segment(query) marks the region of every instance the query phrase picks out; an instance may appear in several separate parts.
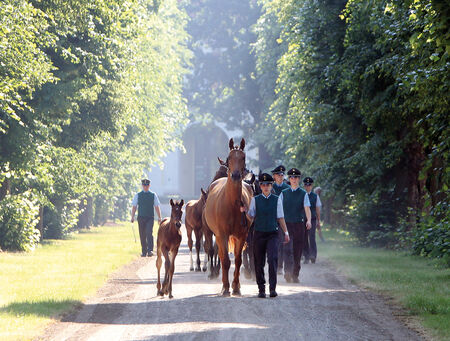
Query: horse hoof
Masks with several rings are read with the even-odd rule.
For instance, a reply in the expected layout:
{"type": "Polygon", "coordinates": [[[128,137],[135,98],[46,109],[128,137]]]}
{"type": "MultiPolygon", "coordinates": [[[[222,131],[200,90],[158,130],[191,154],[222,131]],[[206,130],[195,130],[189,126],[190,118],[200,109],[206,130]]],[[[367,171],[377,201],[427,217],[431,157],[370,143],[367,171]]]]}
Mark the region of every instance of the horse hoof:
{"type": "Polygon", "coordinates": [[[229,289],[223,289],[222,292],[222,296],[224,297],[228,297],[230,296],[230,292],[229,289]]]}
{"type": "Polygon", "coordinates": [[[201,272],[201,268],[199,267],[194,270],[197,272],[201,272]]]}
{"type": "Polygon", "coordinates": [[[158,291],[158,295],[160,296],[164,296],[164,293],[162,291],[158,291]]]}
{"type": "Polygon", "coordinates": [[[173,297],[173,295],[171,293],[169,296],[169,299],[172,299],[173,297]]]}
{"type": "Polygon", "coordinates": [[[241,292],[240,289],[234,289],[232,293],[233,296],[241,296],[241,292]]]}
{"type": "Polygon", "coordinates": [[[194,271],[194,267],[192,267],[191,266],[190,271],[194,271]]]}
{"type": "Polygon", "coordinates": [[[204,272],[208,271],[207,270],[206,266],[205,268],[204,266],[202,270],[204,271],[202,272],[204,272]]]}

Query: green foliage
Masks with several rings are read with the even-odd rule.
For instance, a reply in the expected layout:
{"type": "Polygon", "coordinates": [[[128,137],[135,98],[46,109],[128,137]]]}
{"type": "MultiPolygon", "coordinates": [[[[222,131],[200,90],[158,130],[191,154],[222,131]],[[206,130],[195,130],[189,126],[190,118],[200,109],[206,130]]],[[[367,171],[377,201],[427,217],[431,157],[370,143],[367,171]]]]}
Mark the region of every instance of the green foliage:
{"type": "Polygon", "coordinates": [[[432,258],[440,258],[445,262],[447,266],[450,266],[450,210],[447,202],[442,201],[431,210],[430,214],[423,214],[422,219],[418,225],[417,229],[412,232],[411,240],[413,253],[419,255],[432,258]]]}
{"type": "MultiPolygon", "coordinates": [[[[288,166],[295,166],[316,179],[316,183],[325,189],[325,200],[332,209],[333,223],[353,229],[363,243],[390,246],[400,243],[397,230],[401,223],[419,236],[442,220],[442,215],[427,219],[426,199],[434,208],[448,199],[448,192],[449,130],[448,112],[449,102],[449,6],[445,2],[429,0],[408,1],[366,0],[316,1],[293,0],[287,1],[263,1],[263,15],[256,31],[258,35],[256,50],[260,55],[258,64],[260,81],[272,84],[264,65],[277,65],[277,77],[275,93],[267,106],[266,122],[270,126],[275,127],[275,144],[273,134],[266,137],[266,143],[280,146],[288,166]],[[262,25],[267,19],[276,15],[277,24],[262,25]],[[277,44],[284,47],[271,54],[268,46],[277,44]]],[[[442,248],[436,255],[444,256],[442,248]]]]}
{"type": "Polygon", "coordinates": [[[39,241],[40,233],[35,227],[38,221],[38,208],[31,192],[26,192],[19,195],[7,195],[0,203],[0,249],[14,251],[26,251],[34,249],[34,248],[39,241]]]}
{"type": "Polygon", "coordinates": [[[167,151],[180,145],[181,127],[186,123],[187,109],[182,94],[183,79],[190,56],[187,46],[186,16],[175,0],[160,1],[150,0],[138,1],[104,0],[100,1],[78,0],[61,1],[9,0],[0,4],[0,12],[3,21],[0,33],[0,55],[0,201],[7,192],[17,196],[30,190],[44,209],[43,231],[46,238],[60,238],[76,228],[102,223],[112,216],[126,217],[129,211],[129,202],[143,169],[147,169],[167,151]]]}

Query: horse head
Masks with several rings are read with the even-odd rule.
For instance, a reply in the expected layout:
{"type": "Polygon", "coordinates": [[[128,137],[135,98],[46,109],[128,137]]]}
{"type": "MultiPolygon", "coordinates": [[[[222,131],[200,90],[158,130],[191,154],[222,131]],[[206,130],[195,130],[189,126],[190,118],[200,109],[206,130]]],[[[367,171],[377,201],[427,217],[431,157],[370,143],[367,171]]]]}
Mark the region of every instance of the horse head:
{"type": "Polygon", "coordinates": [[[182,208],[184,204],[184,200],[182,199],[181,201],[170,199],[171,211],[171,216],[170,220],[175,223],[176,228],[178,229],[181,227],[181,223],[182,213],[183,213],[182,208]]]}
{"type": "Polygon", "coordinates": [[[201,193],[200,202],[204,205],[206,201],[208,194],[207,192],[202,189],[204,188],[201,188],[201,193]]]}
{"type": "Polygon", "coordinates": [[[229,145],[230,151],[227,160],[228,171],[233,181],[240,181],[243,179],[245,167],[245,155],[244,151],[245,145],[245,141],[246,140],[242,139],[239,147],[234,145],[233,137],[229,140],[229,145]]]}

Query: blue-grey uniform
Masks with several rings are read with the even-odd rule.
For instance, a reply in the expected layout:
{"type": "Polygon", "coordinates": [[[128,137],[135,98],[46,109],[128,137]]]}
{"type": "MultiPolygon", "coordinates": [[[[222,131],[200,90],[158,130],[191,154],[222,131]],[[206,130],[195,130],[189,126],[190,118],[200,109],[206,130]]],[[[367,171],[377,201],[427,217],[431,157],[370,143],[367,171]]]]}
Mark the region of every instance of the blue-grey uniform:
{"type": "MultiPolygon", "coordinates": [[[[298,187],[295,189],[289,188],[282,191],[280,198],[283,204],[283,209],[287,228],[289,233],[290,241],[284,246],[283,255],[285,277],[288,282],[293,281],[298,283],[301,265],[300,262],[303,248],[307,237],[306,222],[306,214],[304,208],[310,206],[309,198],[305,190],[298,187]]],[[[287,173],[291,176],[298,176],[302,173],[298,170],[294,168],[287,173]]]]}
{"type": "Polygon", "coordinates": [[[275,291],[277,280],[278,242],[278,224],[277,219],[284,217],[282,202],[277,195],[270,194],[266,197],[263,193],[251,199],[248,215],[254,218],[254,252],[256,280],[260,294],[265,293],[265,283],[264,270],[266,255],[267,255],[269,270],[269,286],[271,294],[275,291]]]}
{"type": "MultiPolygon", "coordinates": [[[[322,204],[319,196],[315,192],[309,191],[308,195],[311,206],[310,205],[311,211],[311,228],[306,235],[308,235],[307,242],[305,244],[303,252],[305,257],[305,263],[308,263],[308,261],[315,263],[317,256],[316,232],[317,216],[316,207],[321,208],[322,204]]],[[[312,187],[313,179],[307,176],[303,181],[305,185],[308,184],[312,187]]]]}
{"type": "MultiPolygon", "coordinates": [[[[284,238],[284,233],[280,227],[279,229],[279,238],[278,259],[278,272],[282,273],[283,265],[283,258],[284,238]]],[[[291,188],[288,184],[283,181],[279,186],[275,181],[273,184],[272,193],[278,196],[280,196],[281,192],[286,189],[291,188]]],[[[273,174],[277,174],[273,172],[272,170],[273,174]]],[[[274,169],[275,170],[278,168],[274,169]]]]}
{"type": "Polygon", "coordinates": [[[151,255],[154,245],[153,237],[154,213],[154,207],[159,206],[160,202],[157,195],[153,192],[149,190],[145,191],[143,190],[135,195],[132,201],[132,206],[137,206],[138,213],[137,220],[138,222],[140,239],[142,251],[143,256],[147,255],[151,255]]]}

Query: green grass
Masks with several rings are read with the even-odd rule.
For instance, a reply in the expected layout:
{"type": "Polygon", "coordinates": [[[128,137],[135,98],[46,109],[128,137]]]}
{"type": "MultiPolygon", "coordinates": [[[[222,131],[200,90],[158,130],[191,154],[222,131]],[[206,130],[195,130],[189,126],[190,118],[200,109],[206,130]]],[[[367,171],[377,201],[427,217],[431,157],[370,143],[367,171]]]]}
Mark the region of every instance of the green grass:
{"type": "Polygon", "coordinates": [[[59,314],[68,311],[92,294],[107,281],[108,275],[122,265],[128,263],[140,253],[140,244],[138,238],[137,224],[133,224],[138,243],[134,243],[133,234],[129,223],[122,223],[114,226],[105,226],[78,233],[66,240],[55,240],[47,241],[31,253],[0,253],[0,340],[29,340],[42,332],[47,323],[57,318],[59,314]]]}
{"type": "Polygon", "coordinates": [[[324,230],[325,243],[318,241],[319,256],[324,256],[354,282],[389,296],[406,309],[412,315],[416,315],[421,323],[435,338],[443,340],[450,340],[450,269],[444,267],[435,261],[406,254],[408,253],[382,249],[361,247],[357,246],[356,242],[349,234],[333,230],[324,230]]]}

